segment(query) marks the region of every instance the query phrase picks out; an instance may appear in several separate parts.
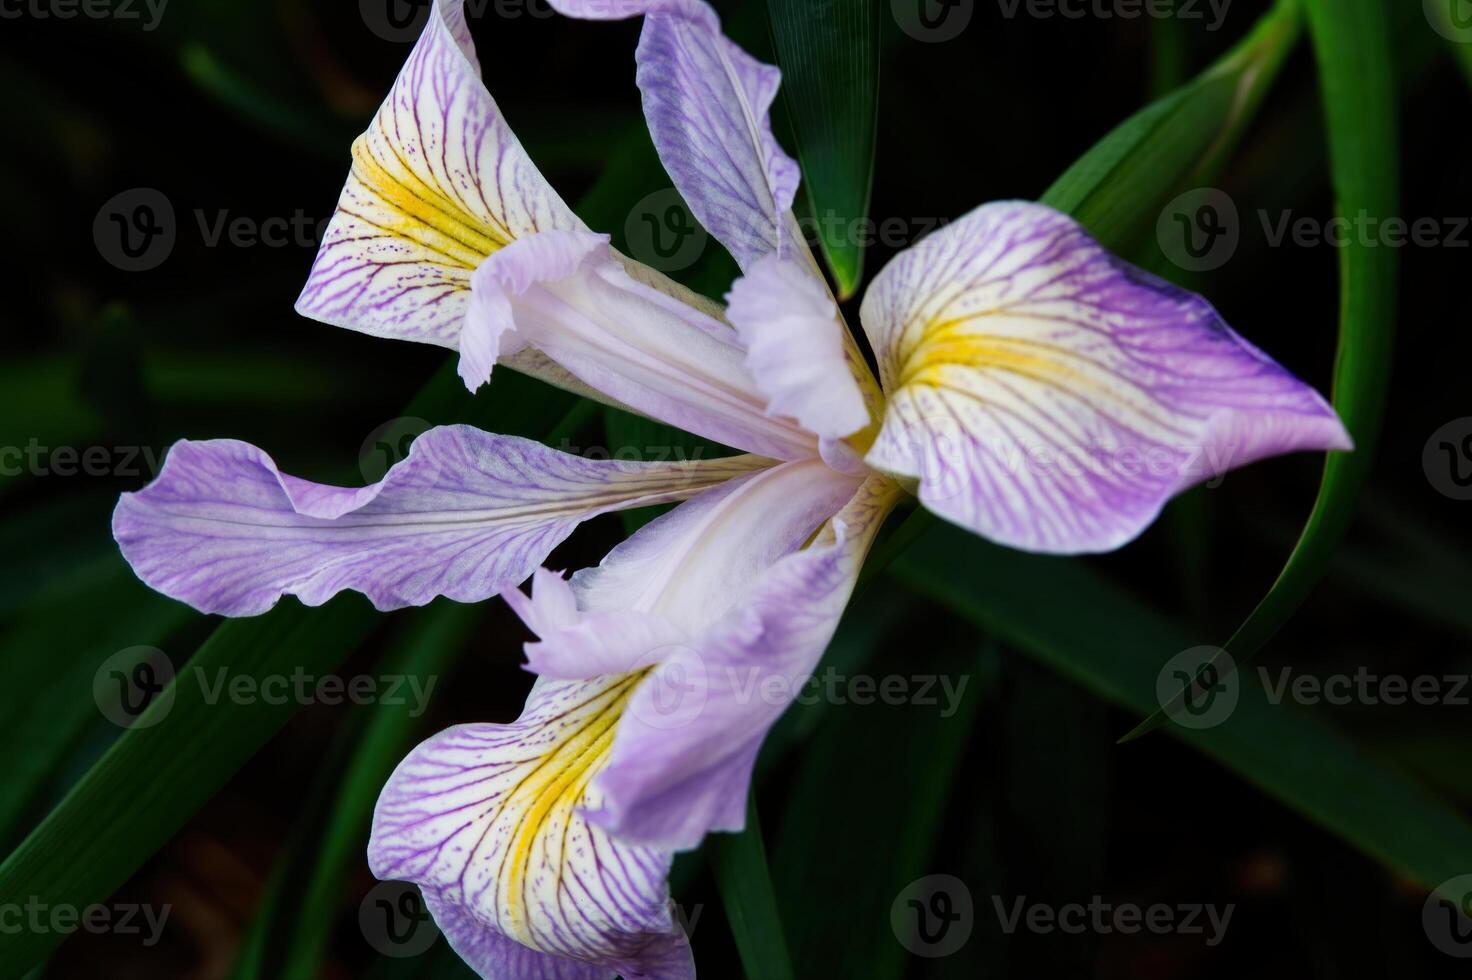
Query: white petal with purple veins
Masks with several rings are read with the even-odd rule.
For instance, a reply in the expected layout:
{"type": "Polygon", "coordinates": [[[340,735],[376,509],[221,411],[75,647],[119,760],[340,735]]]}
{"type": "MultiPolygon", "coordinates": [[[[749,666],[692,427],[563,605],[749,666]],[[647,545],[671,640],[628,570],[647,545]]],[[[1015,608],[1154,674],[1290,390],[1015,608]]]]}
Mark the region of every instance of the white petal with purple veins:
{"type": "Polygon", "coordinates": [[[141,491],[123,495],[113,515],[113,532],[127,561],[149,586],[205,612],[242,616],[265,612],[285,593],[317,606],[341,590],[362,591],[380,610],[422,604],[441,595],[460,601],[481,600],[523,580],[582,521],[609,511],[690,497],[704,488],[770,463],[751,456],[701,462],[640,464],[572,457],[526,439],[485,433],[464,425],[431,429],[413,442],[409,455],[375,485],[353,489],[319,485],[282,474],[262,450],[234,439],[175,443],[157,479],[141,491]]]}
{"type": "Polygon", "coordinates": [[[369,129],[353,144],[353,167],[297,308],[305,316],[374,335],[456,346],[469,297],[471,272],[489,255],[519,237],[540,230],[584,227],[535,168],[481,81],[460,0],[436,0],[423,33],[369,129]]]}
{"type": "Polygon", "coordinates": [[[824,438],[838,439],[851,435],[869,423],[869,411],[845,349],[845,327],[827,287],[804,265],[772,255],[757,260],[733,285],[727,297],[727,316],[747,349],[746,364],[761,391],[769,398],[769,413],[789,416],[824,438]]]}
{"type": "Polygon", "coordinates": [[[594,785],[607,790],[587,818],[626,839],[674,849],[693,847],[707,831],[741,828],[752,765],[764,735],[801,688],[831,638],[875,530],[897,497],[898,488],[882,476],[860,483],[809,461],[774,468],[769,479],[740,479],[686,503],[647,526],[609,555],[599,568],[578,573],[572,582],[580,610],[576,624],[545,633],[546,626],[568,618],[534,610],[565,610],[568,586],[555,576],[538,577],[532,598],[516,596],[517,609],[542,639],[526,646],[531,668],[562,678],[594,677],[607,672],[633,671],[641,677],[618,721],[613,753],[594,785]]]}
{"type": "Polygon", "coordinates": [[[464,330],[462,374],[472,386],[489,377],[490,365],[470,354],[523,345],[557,362],[584,384],[616,402],[671,425],[750,452],[785,459],[817,456],[817,438],[796,423],[768,415],[765,398],[743,364],[745,354],[733,329],[713,316],[632,275],[610,249],[606,235],[557,231],[524,237],[487,259],[473,276],[474,300],[464,330]]]}
{"type": "Polygon", "coordinates": [[[799,168],[774,139],[768,114],[781,80],[778,69],[757,61],[723,35],[715,12],[702,0],[668,0],[649,9],[636,55],[638,84],[642,94],[646,120],[665,169],[701,224],[731,252],[743,269],[762,255],[787,252],[796,244],[789,212],[799,183],[799,168]]]}
{"type": "Polygon", "coordinates": [[[584,681],[538,680],[519,719],[513,723],[462,725],[446,730],[420,745],[399,765],[382,792],[375,809],[368,852],[370,867],[379,878],[411,880],[423,889],[432,912],[456,948],[483,976],[506,980],[564,976],[580,979],[614,973],[657,980],[688,980],[694,973],[687,940],[672,914],[666,882],[670,852],[624,843],[583,819],[582,809],[602,806],[592,780],[607,759],[615,725],[640,675],[619,675],[584,681]]]}
{"type": "Polygon", "coordinates": [[[920,501],[936,514],[1003,544],[1036,551],[1069,553],[1109,550],[1139,535],[1173,494],[1208,477],[1262,458],[1295,450],[1350,448],[1349,438],[1333,410],[1320,396],[1230,329],[1203,298],[1158,279],[1110,255],[1072,219],[1040,204],[1007,202],[985,205],[897,256],[876,278],[862,304],[861,319],[875,350],[888,400],[882,431],[865,459],[873,467],[918,481],[920,501]]]}

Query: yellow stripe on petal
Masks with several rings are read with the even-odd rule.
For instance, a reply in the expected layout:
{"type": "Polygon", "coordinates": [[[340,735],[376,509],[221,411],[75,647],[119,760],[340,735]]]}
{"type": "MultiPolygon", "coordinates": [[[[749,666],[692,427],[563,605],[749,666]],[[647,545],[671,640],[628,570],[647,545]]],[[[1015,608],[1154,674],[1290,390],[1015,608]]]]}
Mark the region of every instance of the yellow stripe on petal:
{"type": "Polygon", "coordinates": [[[618,725],[647,670],[579,680],[538,679],[520,718],[512,724],[461,725],[429,739],[402,762],[384,789],[376,808],[369,850],[370,865],[378,877],[409,880],[438,895],[484,928],[536,951],[593,963],[633,963],[650,948],[652,937],[680,937],[669,908],[666,880],[670,853],[625,843],[586,819],[582,811],[598,811],[603,804],[594,780],[608,763],[618,725]]]}
{"type": "Polygon", "coordinates": [[[297,309],[306,316],[370,334],[456,347],[465,315],[472,271],[490,255],[517,238],[542,230],[583,230],[583,225],[537,171],[482,83],[459,0],[437,0],[424,31],[369,128],[353,145],[351,171],[297,309]]]}

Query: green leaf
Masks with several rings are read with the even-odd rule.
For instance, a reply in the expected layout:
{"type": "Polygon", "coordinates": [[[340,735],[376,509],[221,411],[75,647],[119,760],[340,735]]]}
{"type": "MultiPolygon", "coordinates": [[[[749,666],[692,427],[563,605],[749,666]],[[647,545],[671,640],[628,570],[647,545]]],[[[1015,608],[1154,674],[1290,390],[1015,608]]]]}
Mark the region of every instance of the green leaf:
{"type": "Polygon", "coordinates": [[[874,169],[880,60],[877,0],[766,0],[777,57],[783,75],[781,92],[791,123],[805,187],[823,253],[834,276],[841,300],[852,295],[861,281],[864,237],[853,231],[867,217],[874,169]]]}
{"type": "Polygon", "coordinates": [[[1073,215],[1114,252],[1127,252],[1153,229],[1161,209],[1177,193],[1216,169],[1234,148],[1301,32],[1300,0],[1280,0],[1239,44],[1186,86],[1144,108],[1111,131],[1055,181],[1042,196],[1042,202],[1073,215]]]}
{"type": "Polygon", "coordinates": [[[738,834],[713,834],[705,846],[711,868],[721,893],[731,929],[747,975],[775,980],[791,980],[794,974],[769,874],[755,798],[748,800],[746,828],[738,834]]]}
{"type": "Polygon", "coordinates": [[[816,673],[817,691],[834,692],[816,731],[806,741],[787,793],[773,862],[784,919],[791,925],[794,964],[801,976],[889,978],[903,975],[906,953],[891,931],[891,905],[902,889],[929,871],[962,758],[973,744],[972,731],[981,703],[988,699],[997,668],[996,650],[980,646],[965,630],[942,630],[941,636],[960,634],[958,641],[917,646],[900,639],[913,636],[917,626],[911,617],[895,631],[872,634],[885,656],[859,670],[816,673]],[[966,679],[966,686],[945,694],[939,684],[929,690],[935,701],[908,698],[897,704],[874,694],[888,677],[911,679],[918,675],[966,679]]]}
{"type": "MultiPolygon", "coordinates": [[[[1356,442],[1354,452],[1328,454],[1313,511],[1286,563],[1270,590],[1225,645],[1238,666],[1249,661],[1302,604],[1322,576],[1352,518],[1360,492],[1374,461],[1392,361],[1398,250],[1353,237],[1340,251],[1340,327],[1331,401],[1356,442]]],[[[1395,86],[1383,7],[1377,0],[1306,0],[1324,97],[1337,214],[1352,221],[1364,215],[1380,221],[1398,212],[1398,151],[1395,86]]],[[[1162,725],[1186,692],[1182,692],[1121,739],[1128,742],[1162,725]]]]}
{"type": "MultiPolygon", "coordinates": [[[[171,685],[172,694],[158,697],[32,834],[0,866],[0,901],[22,903],[29,896],[43,896],[49,905],[81,908],[112,893],[247,761],[296,711],[295,703],[269,704],[259,697],[250,704],[211,699],[205,688],[221,676],[254,680],[302,671],[315,677],[331,673],[376,625],[364,599],[355,596],[339,598],[318,611],[288,603],[259,618],[226,622],[200,649],[171,685]]],[[[13,975],[28,969],[65,936],[52,931],[24,931],[0,949],[0,974],[13,975]]]]}
{"type": "MultiPolygon", "coordinates": [[[[258,940],[246,948],[248,959],[237,968],[236,977],[316,977],[341,909],[349,874],[367,846],[373,809],[380,791],[397,764],[410,750],[423,720],[413,713],[416,706],[408,702],[397,705],[379,704],[357,708],[355,722],[344,727],[339,740],[344,751],[332,753],[337,764],[325,766],[319,777],[324,785],[316,812],[297,818],[303,830],[281,860],[259,923],[252,929],[258,940]],[[285,948],[274,952],[269,943],[279,937],[285,948]]],[[[440,600],[414,614],[381,662],[382,676],[415,677],[425,684],[441,676],[464,646],[481,608],[440,600]]]]}
{"type": "MultiPolygon", "coordinates": [[[[901,582],[971,620],[1104,699],[1143,716],[1155,708],[1159,650],[1185,650],[1195,645],[1190,635],[1077,561],[1018,553],[989,544],[951,528],[936,527],[896,562],[893,572],[901,582]]],[[[1290,807],[1406,876],[1430,887],[1472,867],[1472,826],[1457,812],[1311,714],[1285,704],[1273,704],[1249,674],[1237,674],[1238,704],[1218,727],[1195,730],[1173,725],[1168,731],[1290,807]]]]}

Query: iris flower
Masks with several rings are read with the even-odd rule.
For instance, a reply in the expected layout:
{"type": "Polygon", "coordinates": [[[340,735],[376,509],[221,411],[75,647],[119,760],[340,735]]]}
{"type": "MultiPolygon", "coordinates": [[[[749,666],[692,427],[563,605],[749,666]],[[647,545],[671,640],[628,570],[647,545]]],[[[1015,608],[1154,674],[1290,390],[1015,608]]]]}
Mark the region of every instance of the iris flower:
{"type": "Polygon", "coordinates": [[[987,203],[897,255],[870,285],[859,312],[879,378],[844,321],[790,211],[800,172],[772,136],[768,115],[780,77],[723,36],[715,13],[700,0],[556,0],[562,14],[593,18],[644,16],[636,75],[650,132],[665,168],[696,217],[742,267],[723,308],[620,254],[578,219],[538,172],[483,85],[460,3],[440,0],[370,129],[353,144],[351,173],[297,309],[307,316],[380,337],[436,344],[458,352],[459,373],[472,390],[509,367],[741,450],[740,456],[685,463],[594,461],[459,425],[428,430],[378,484],[356,489],[318,485],[281,473],[260,449],[232,440],[176,443],[156,481],[119,501],[113,530],[125,556],[146,583],[205,612],[253,616],[290,593],[311,606],[351,588],[383,609],[502,594],[539,639],[525,647],[536,681],[516,722],[458,725],[427,740],[400,764],[377,802],[368,857],[375,875],[416,882],[447,940],[480,975],[497,978],[693,977],[690,945],[673,916],[666,879],[673,852],[696,846],[707,832],[740,830],[754,761],[765,734],[822,657],[881,522],[907,492],[940,517],[994,541],[1031,551],[1074,554],[1116,548],[1138,535],[1173,494],[1227,468],[1293,450],[1349,449],[1346,431],[1326,401],[1230,329],[1205,300],[1115,259],[1070,218],[1033,202],[987,203]],[[610,511],[683,500],[570,581],[538,566],[579,522],[610,511]]]}

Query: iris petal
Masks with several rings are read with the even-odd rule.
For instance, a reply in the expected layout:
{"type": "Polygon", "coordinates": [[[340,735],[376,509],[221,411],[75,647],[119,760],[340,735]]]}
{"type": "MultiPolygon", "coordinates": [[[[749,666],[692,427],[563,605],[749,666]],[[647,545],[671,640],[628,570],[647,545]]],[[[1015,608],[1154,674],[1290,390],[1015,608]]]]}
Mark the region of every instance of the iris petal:
{"type": "Polygon", "coordinates": [[[521,717],[515,723],[463,725],[441,732],[416,748],[395,770],[376,805],[368,853],[371,869],[379,878],[415,881],[430,900],[430,909],[455,946],[484,977],[517,977],[622,975],[677,980],[694,976],[688,943],[672,914],[666,880],[671,858],[669,852],[623,843],[583,818],[582,809],[601,805],[593,778],[606,762],[615,727],[639,675],[618,675],[583,681],[538,680],[521,717]],[[580,972],[575,964],[600,965],[606,973],[580,972]]]}
{"type": "Polygon", "coordinates": [[[1038,204],[1007,202],[983,206],[898,256],[876,278],[862,304],[861,319],[875,349],[888,400],[883,427],[866,460],[871,466],[918,482],[920,499],[932,512],[994,540],[1028,550],[1069,553],[1112,549],[1140,534],[1174,493],[1233,467],[1294,450],[1350,448],[1348,436],[1331,407],[1318,394],[1231,330],[1204,299],[1143,272],[1109,254],[1069,217],[1038,204]]]}
{"type": "Polygon", "coordinates": [[[464,425],[431,429],[415,440],[406,459],[394,466],[380,483],[357,489],[323,486],[282,474],[263,451],[237,440],[183,441],[173,447],[158,478],[142,491],[123,495],[114,513],[113,532],[125,557],[147,585],[206,612],[245,617],[267,611],[283,594],[293,594],[309,605],[318,605],[345,588],[365,593],[380,610],[423,604],[439,594],[462,602],[483,599],[523,580],[582,521],[609,511],[690,497],[704,488],[768,463],[752,457],[731,457],[704,462],[636,464],[585,459],[557,452],[531,440],[488,434],[464,425]]]}
{"type": "Polygon", "coordinates": [[[456,346],[469,295],[471,272],[489,255],[520,236],[543,229],[584,227],[538,172],[483,85],[460,0],[435,0],[427,25],[370,128],[354,143],[352,169],[297,308],[305,316],[374,335],[456,346]]]}

